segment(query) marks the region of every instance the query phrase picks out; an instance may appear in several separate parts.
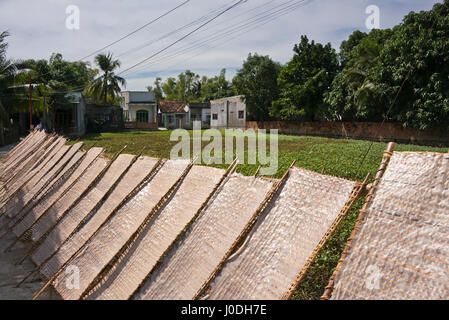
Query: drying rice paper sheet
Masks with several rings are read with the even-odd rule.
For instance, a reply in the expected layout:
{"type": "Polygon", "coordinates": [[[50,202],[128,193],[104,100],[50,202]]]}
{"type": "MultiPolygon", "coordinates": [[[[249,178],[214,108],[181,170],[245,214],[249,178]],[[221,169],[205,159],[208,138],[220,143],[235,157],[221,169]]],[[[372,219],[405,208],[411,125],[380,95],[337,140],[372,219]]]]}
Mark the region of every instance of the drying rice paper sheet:
{"type": "Polygon", "coordinates": [[[367,211],[353,238],[348,251],[335,278],[332,299],[430,299],[449,299],[449,154],[430,153],[394,152],[382,178],[374,193],[374,199],[368,204],[367,211]]]}
{"type": "Polygon", "coordinates": [[[278,191],[259,218],[242,250],[226,263],[220,272],[210,285],[209,298],[214,299],[268,300],[281,299],[295,281],[299,273],[348,200],[355,184],[354,182],[297,168],[291,168],[288,178],[284,184],[278,191]]]}

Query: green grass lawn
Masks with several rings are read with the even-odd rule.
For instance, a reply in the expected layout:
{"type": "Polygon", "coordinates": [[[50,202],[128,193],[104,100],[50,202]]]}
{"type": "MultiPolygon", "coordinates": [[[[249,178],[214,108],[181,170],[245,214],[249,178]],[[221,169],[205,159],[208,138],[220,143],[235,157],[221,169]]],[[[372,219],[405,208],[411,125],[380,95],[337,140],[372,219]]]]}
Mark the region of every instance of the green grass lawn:
{"type": "MultiPolygon", "coordinates": [[[[275,178],[281,177],[293,160],[297,161],[296,166],[318,172],[353,180],[362,181],[368,172],[373,178],[379,166],[386,143],[373,143],[370,152],[361,166],[362,159],[372,142],[367,141],[344,139],[335,139],[316,137],[279,135],[279,165],[275,178]]],[[[352,209],[339,226],[335,233],[318,255],[309,271],[295,293],[292,299],[319,299],[338,261],[353,227],[358,215],[358,211],[364,203],[364,198],[359,198],[352,209]]],[[[88,135],[80,139],[85,143],[83,148],[88,149],[94,145],[105,148],[109,157],[120,150],[123,146],[127,144],[126,153],[139,154],[145,146],[143,154],[154,157],[169,158],[171,149],[178,141],[170,141],[171,131],[161,131],[155,132],[135,131],[137,132],[105,133],[88,135]]],[[[401,144],[396,144],[394,151],[413,151],[448,152],[448,148],[441,148],[401,144]]],[[[253,175],[259,165],[240,164],[237,171],[245,175],[253,175]]],[[[227,168],[226,164],[212,166],[227,168]]],[[[202,147],[209,143],[202,141],[202,147]]]]}

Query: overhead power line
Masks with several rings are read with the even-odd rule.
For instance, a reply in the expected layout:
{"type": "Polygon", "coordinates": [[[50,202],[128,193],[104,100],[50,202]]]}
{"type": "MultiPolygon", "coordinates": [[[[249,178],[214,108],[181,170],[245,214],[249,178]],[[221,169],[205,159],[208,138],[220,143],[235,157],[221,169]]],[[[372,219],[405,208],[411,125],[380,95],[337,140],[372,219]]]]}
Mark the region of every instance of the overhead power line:
{"type": "MultiPolygon", "coordinates": [[[[144,59],[137,64],[122,71],[119,74],[127,76],[131,75],[127,71],[135,69],[138,65],[140,68],[150,65],[158,64],[175,59],[176,57],[191,51],[195,51],[204,47],[210,43],[221,42],[213,46],[213,48],[229,42],[231,40],[243,35],[252,30],[268,23],[284,15],[292,12],[298,8],[307,5],[314,0],[290,0],[257,13],[244,20],[230,28],[228,27],[218,30],[214,34],[210,34],[194,43],[194,45],[191,43],[167,56],[165,55],[148,64],[143,64],[166,50],[209,23],[227,10],[240,3],[239,1],[229,8],[215,16],[191,32],[157,52],[151,56],[144,59]]],[[[272,0],[244,12],[247,13],[262,8],[275,1],[272,0]]],[[[191,25],[200,19],[204,20],[204,16],[188,24],[191,25]]],[[[231,16],[231,20],[243,15],[231,16]]],[[[201,53],[202,54],[211,49],[210,47],[201,53]]],[[[203,33],[205,29],[198,33],[203,33]]],[[[206,16],[210,16],[209,12],[206,16]]],[[[220,22],[218,25],[224,24],[220,22]]]]}
{"type": "Polygon", "coordinates": [[[239,0],[239,1],[235,3],[226,9],[222,11],[209,20],[193,30],[167,46],[150,56],[142,60],[130,67],[124,70],[117,74],[122,74],[136,67],[149,60],[163,52],[186,38],[202,28],[210,23],[225,13],[242,3],[248,1],[246,0],[239,0]]]}
{"type": "MultiPolygon", "coordinates": [[[[179,56],[189,52],[195,51],[212,43],[219,42],[219,44],[212,47],[213,48],[227,43],[231,40],[246,34],[250,31],[256,28],[266,24],[284,15],[292,12],[296,9],[304,6],[312,2],[314,0],[290,0],[270,8],[247,18],[243,21],[230,28],[226,27],[219,30],[205,37],[187,45],[173,52],[168,55],[155,60],[139,68],[139,71],[143,71],[142,67],[147,67],[151,65],[159,64],[168,60],[172,60],[179,56]]],[[[266,5],[267,3],[262,5],[247,11],[247,12],[252,11],[266,5]]],[[[211,49],[210,47],[206,51],[211,49]]]]}
{"type": "MultiPolygon", "coordinates": [[[[241,3],[248,1],[246,0],[240,0],[219,13],[192,31],[182,37],[151,56],[138,63],[131,67],[117,74],[118,75],[137,66],[151,58],[161,53],[171,47],[177,43],[178,43],[206,25],[213,21],[228,11],[235,7],[241,3]]],[[[86,87],[84,86],[78,86],[80,87],[75,87],[70,90],[59,91],[53,92],[56,93],[66,93],[78,90],[82,90],[86,87]]],[[[70,82],[65,82],[68,83],[70,82]]]]}
{"type": "MultiPolygon", "coordinates": [[[[197,31],[197,35],[201,34],[207,31],[223,24],[226,24],[226,29],[228,29],[230,25],[233,25],[232,21],[235,20],[241,16],[245,15],[251,12],[266,6],[278,0],[271,0],[269,1],[264,3],[256,6],[248,10],[241,12],[240,14],[234,15],[228,19],[227,19],[216,24],[213,27],[209,28],[205,28],[198,32],[197,31]]],[[[140,50],[144,48],[154,44],[154,43],[149,42],[147,43],[134,48],[134,51],[140,50]]],[[[172,32],[174,33],[178,33],[176,32],[182,28],[182,27],[172,32]]],[[[158,59],[160,60],[166,58],[164,57],[160,58],[158,59]]],[[[205,17],[203,17],[197,20],[201,20],[205,17]]],[[[132,49],[127,51],[131,53],[132,49]]],[[[290,2],[293,1],[297,1],[295,0],[290,0],[290,2]]],[[[178,50],[181,52],[182,48],[178,50]]],[[[158,38],[156,42],[159,40],[158,38]]],[[[219,10],[214,10],[217,11],[219,10]]]]}
{"type": "Polygon", "coordinates": [[[84,60],[110,47],[127,38],[143,29],[164,17],[191,1],[192,0],[187,0],[170,10],[161,15],[129,33],[122,37],[103,47],[77,60],[84,60]]]}
{"type": "MultiPolygon", "coordinates": [[[[218,8],[211,11],[197,19],[186,24],[157,38],[148,41],[135,47],[128,49],[120,54],[116,55],[116,58],[138,51],[142,49],[153,45],[158,42],[167,38],[170,36],[175,35],[191,27],[199,24],[211,17],[212,15],[221,10],[230,4],[226,4],[218,8]]],[[[233,3],[234,1],[229,2],[233,3]]]]}
{"type": "MultiPolygon", "coordinates": [[[[84,62],[81,60],[83,60],[96,54],[104,50],[105,49],[110,47],[138,32],[143,29],[152,24],[176,10],[191,1],[192,0],[187,0],[182,3],[161,15],[145,24],[142,26],[132,31],[126,35],[103,47],[79,59],[75,60],[75,62],[84,62]]],[[[47,73],[40,74],[40,76],[44,76],[49,74],[52,72],[45,72],[47,73]]],[[[72,81],[66,81],[65,83],[67,84],[71,82],[73,82],[74,78],[72,78],[72,81]]],[[[78,87],[76,87],[72,89],[81,89],[78,87]]],[[[66,92],[70,92],[72,91],[68,91],[66,92]]]]}
{"type": "MultiPolygon", "coordinates": [[[[234,36],[230,37],[230,35],[226,35],[222,38],[229,38],[225,41],[219,42],[219,43],[211,47],[210,46],[204,50],[200,51],[202,52],[192,54],[191,56],[187,58],[182,60],[182,64],[189,60],[196,57],[203,55],[209,51],[213,49],[227,44],[231,41],[242,36],[255,29],[269,23],[274,20],[280,17],[281,16],[291,13],[298,8],[306,5],[312,1],[314,0],[310,0],[306,3],[302,3],[292,8],[288,11],[278,15],[265,20],[255,25],[253,25],[249,28],[245,29],[245,31],[244,32],[240,32],[236,34],[231,34],[234,36]]],[[[206,45],[202,45],[197,48],[203,47],[207,46],[206,45]]],[[[216,42],[216,40],[215,40],[211,42],[216,42]]],[[[172,60],[177,57],[175,57],[170,60],[172,60]]],[[[157,61],[156,64],[158,64],[157,61]]]]}

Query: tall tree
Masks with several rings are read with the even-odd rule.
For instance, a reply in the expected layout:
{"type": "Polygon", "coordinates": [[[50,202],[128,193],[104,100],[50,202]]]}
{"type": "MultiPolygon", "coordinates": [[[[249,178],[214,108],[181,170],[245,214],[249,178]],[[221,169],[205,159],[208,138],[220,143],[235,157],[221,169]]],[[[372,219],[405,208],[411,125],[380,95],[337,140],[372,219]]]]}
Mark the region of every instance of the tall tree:
{"type": "Polygon", "coordinates": [[[375,84],[369,76],[373,68],[377,65],[380,53],[383,49],[385,43],[391,36],[392,31],[388,29],[381,30],[375,29],[368,34],[362,34],[357,31],[350,35],[348,41],[343,41],[340,54],[343,58],[344,64],[343,70],[334,79],[332,83],[330,92],[326,93],[325,100],[327,104],[326,117],[329,120],[344,120],[348,121],[357,120],[367,120],[378,121],[381,117],[377,107],[378,103],[374,95],[375,84]]]}
{"type": "Polygon", "coordinates": [[[435,4],[432,10],[417,13],[411,12],[403,19],[402,23],[392,29],[378,30],[373,30],[350,49],[346,65],[341,74],[336,77],[332,85],[332,89],[326,97],[329,107],[327,113],[330,119],[337,119],[367,121],[382,121],[383,119],[422,129],[438,124],[449,126],[449,63],[449,0],[442,3],[435,4]],[[396,94],[404,83],[399,95],[396,94]]]}
{"type": "Polygon", "coordinates": [[[274,61],[268,56],[261,56],[256,53],[252,55],[250,52],[245,62],[244,60],[242,69],[239,70],[233,80],[233,85],[237,93],[244,96],[244,100],[246,104],[248,116],[247,116],[249,120],[257,120],[261,121],[270,119],[270,109],[273,101],[277,99],[279,92],[277,80],[280,70],[280,64],[274,61]]]}
{"type": "Polygon", "coordinates": [[[209,101],[235,95],[234,88],[230,82],[226,78],[226,69],[222,68],[219,75],[210,78],[203,76],[201,80],[201,99],[204,103],[209,101]]]}
{"type": "Polygon", "coordinates": [[[400,122],[405,126],[411,126],[422,129],[438,124],[449,126],[449,5],[449,0],[444,0],[444,2],[435,4],[431,11],[422,11],[418,13],[412,12],[405,17],[400,25],[394,27],[391,40],[387,42],[379,57],[378,63],[371,71],[369,77],[375,85],[373,95],[379,102],[378,108],[383,117],[387,116],[388,121],[400,122]],[[404,79],[408,78],[399,96],[390,113],[386,114],[404,79]]]}
{"type": "Polygon", "coordinates": [[[200,77],[199,75],[187,70],[179,74],[177,78],[171,77],[167,78],[163,83],[160,77],[156,78],[153,86],[147,86],[148,91],[154,91],[157,101],[168,100],[182,101],[187,103],[190,102],[208,102],[208,101],[234,95],[234,91],[232,85],[226,78],[226,69],[222,69],[219,75],[211,78],[204,76],[200,77]]]}
{"type": "Polygon", "coordinates": [[[293,47],[294,56],[281,70],[278,79],[278,83],[280,90],[279,99],[274,102],[271,111],[272,116],[285,120],[305,120],[312,121],[321,116],[325,108],[324,95],[329,89],[338,69],[338,59],[335,50],[331,47],[330,43],[324,45],[311,41],[305,36],[301,36],[301,41],[293,47]]]}
{"type": "Polygon", "coordinates": [[[99,67],[103,74],[93,81],[90,86],[88,92],[93,97],[95,101],[106,104],[115,102],[121,91],[120,85],[126,86],[126,80],[123,78],[115,74],[115,70],[120,67],[121,64],[119,60],[114,60],[112,54],[108,53],[109,54],[98,54],[95,58],[95,64],[99,67]]]}
{"type": "Polygon", "coordinates": [[[357,46],[360,42],[360,41],[368,36],[368,34],[359,30],[356,30],[349,36],[347,40],[342,41],[340,48],[339,56],[340,60],[341,68],[345,67],[347,62],[351,59],[353,50],[353,48],[357,46]]]}
{"type": "Polygon", "coordinates": [[[38,109],[43,111],[45,121],[44,122],[46,129],[54,129],[55,114],[57,109],[71,108],[72,106],[69,100],[66,97],[68,91],[82,91],[91,82],[98,71],[91,69],[89,63],[83,62],[71,62],[64,60],[61,54],[57,53],[53,53],[49,59],[35,60],[31,59],[23,61],[17,64],[19,71],[16,76],[16,83],[28,84],[30,77],[34,85],[33,96],[37,101],[33,105],[33,110],[36,110],[36,103],[38,109]],[[48,108],[50,117],[45,116],[48,108]]]}
{"type": "Polygon", "coordinates": [[[163,91],[161,85],[161,81],[163,80],[159,77],[155,78],[154,87],[150,85],[151,86],[147,86],[147,90],[155,93],[155,96],[156,102],[163,100],[163,91]]]}
{"type": "Polygon", "coordinates": [[[161,87],[163,91],[165,99],[168,100],[179,100],[179,96],[177,91],[176,88],[177,82],[175,78],[171,77],[168,77],[165,82],[161,84],[161,87]]]}
{"type": "Polygon", "coordinates": [[[8,128],[10,126],[9,119],[9,114],[10,110],[9,106],[2,102],[2,98],[6,93],[10,84],[16,69],[15,63],[11,60],[7,59],[6,52],[8,45],[5,38],[9,36],[9,32],[1,32],[0,35],[0,145],[5,145],[6,141],[4,133],[4,127],[8,128]]]}
{"type": "Polygon", "coordinates": [[[187,102],[192,102],[200,100],[200,90],[198,90],[199,79],[199,75],[194,73],[187,69],[185,72],[178,75],[178,79],[176,82],[175,90],[177,95],[177,100],[187,102]]]}

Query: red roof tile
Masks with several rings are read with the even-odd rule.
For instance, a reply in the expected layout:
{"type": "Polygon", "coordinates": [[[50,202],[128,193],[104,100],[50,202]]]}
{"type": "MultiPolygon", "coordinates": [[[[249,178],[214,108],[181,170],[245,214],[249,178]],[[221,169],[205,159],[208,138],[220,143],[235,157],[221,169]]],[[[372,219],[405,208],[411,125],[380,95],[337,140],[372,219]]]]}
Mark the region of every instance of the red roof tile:
{"type": "Polygon", "coordinates": [[[185,110],[186,105],[184,102],[178,101],[161,101],[159,102],[158,103],[159,109],[160,109],[162,113],[183,113],[187,112],[185,110]]]}

